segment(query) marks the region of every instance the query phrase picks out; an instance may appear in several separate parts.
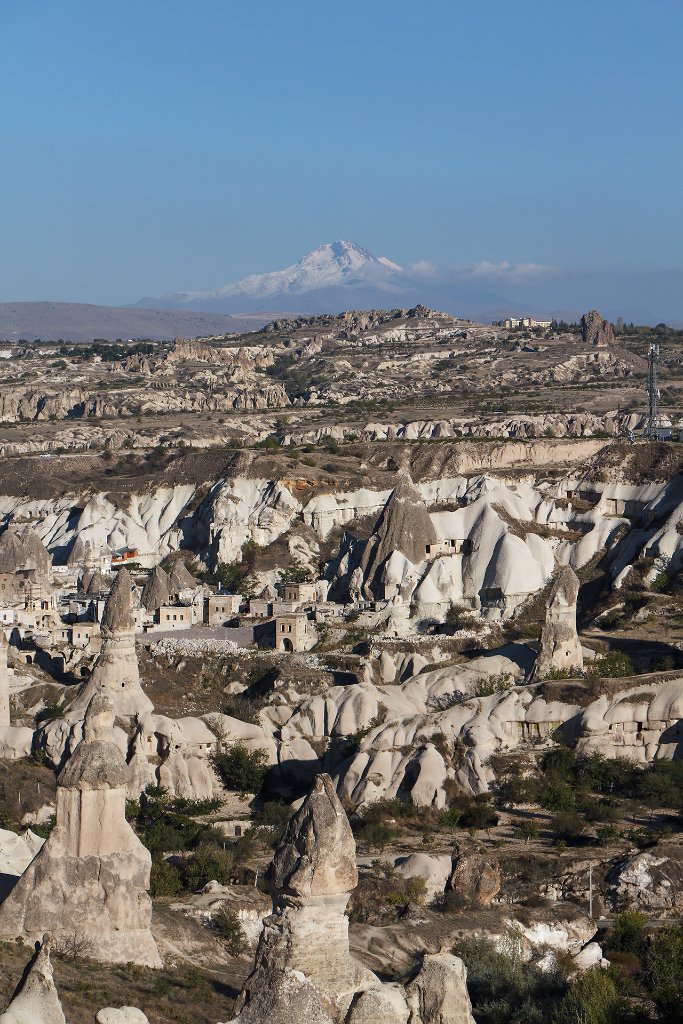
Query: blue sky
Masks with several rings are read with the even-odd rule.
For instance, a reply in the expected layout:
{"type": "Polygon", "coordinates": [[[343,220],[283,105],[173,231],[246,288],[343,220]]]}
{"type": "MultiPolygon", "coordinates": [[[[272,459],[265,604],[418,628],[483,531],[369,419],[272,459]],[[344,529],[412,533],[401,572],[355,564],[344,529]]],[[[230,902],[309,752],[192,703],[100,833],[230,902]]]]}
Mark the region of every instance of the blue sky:
{"type": "Polygon", "coordinates": [[[284,266],[322,242],[345,237],[405,265],[423,259],[445,268],[505,260],[587,271],[656,271],[682,268],[683,134],[681,130],[683,7],[679,0],[421,0],[289,0],[144,0],[95,3],[90,0],[0,0],[0,39],[2,43],[0,301],[39,299],[123,303],[167,291],[217,287],[235,278],[284,266]]]}

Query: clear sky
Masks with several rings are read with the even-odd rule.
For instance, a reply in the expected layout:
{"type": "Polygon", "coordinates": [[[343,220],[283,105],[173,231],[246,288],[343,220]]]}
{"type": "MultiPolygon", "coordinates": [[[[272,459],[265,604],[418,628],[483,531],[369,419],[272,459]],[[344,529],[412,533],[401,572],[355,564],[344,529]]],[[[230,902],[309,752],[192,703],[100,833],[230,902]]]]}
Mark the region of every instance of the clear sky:
{"type": "Polygon", "coordinates": [[[213,288],[243,275],[283,267],[322,242],[345,237],[405,265],[423,258],[443,267],[504,260],[581,269],[657,270],[683,267],[681,228],[683,205],[682,67],[683,4],[678,0],[303,0],[0,0],[2,60],[0,194],[0,301],[48,299],[120,304],[171,290],[213,288]]]}

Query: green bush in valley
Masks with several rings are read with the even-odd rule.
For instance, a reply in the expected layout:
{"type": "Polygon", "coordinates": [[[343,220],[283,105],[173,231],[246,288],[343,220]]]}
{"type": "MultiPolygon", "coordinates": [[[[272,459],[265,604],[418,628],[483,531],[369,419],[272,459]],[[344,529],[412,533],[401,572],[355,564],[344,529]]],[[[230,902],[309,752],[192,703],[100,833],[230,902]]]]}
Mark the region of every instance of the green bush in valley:
{"type": "Polygon", "coordinates": [[[584,831],[584,824],[581,818],[576,812],[570,811],[562,811],[554,816],[551,823],[551,826],[556,835],[557,839],[566,843],[574,843],[580,840],[584,831]]]}
{"type": "Polygon", "coordinates": [[[596,967],[589,970],[575,978],[551,1019],[554,1024],[621,1024],[627,1020],[626,1011],[621,993],[622,984],[617,973],[596,967]]]}
{"type": "Polygon", "coordinates": [[[214,880],[222,885],[229,885],[235,869],[235,858],[233,852],[229,849],[224,850],[207,843],[201,843],[194,854],[186,860],[182,867],[182,879],[185,886],[191,891],[195,892],[200,890],[209,882],[214,880]]]}
{"type": "Polygon", "coordinates": [[[629,656],[619,651],[613,651],[605,655],[595,658],[590,665],[590,669],[591,675],[603,678],[621,678],[631,676],[636,674],[634,665],[629,656]]]}
{"type": "Polygon", "coordinates": [[[261,749],[250,751],[241,743],[230,744],[220,743],[218,748],[212,759],[215,768],[222,782],[227,788],[238,792],[258,794],[262,788],[268,771],[267,754],[261,749]]]}
{"type": "Polygon", "coordinates": [[[568,990],[567,976],[559,965],[546,972],[523,959],[517,941],[512,936],[505,951],[498,949],[489,940],[467,939],[458,944],[454,951],[464,962],[467,968],[467,987],[472,1003],[474,1017],[478,1024],[545,1024],[552,1020],[553,1009],[568,990]]]}
{"type": "Polygon", "coordinates": [[[658,931],[645,957],[643,976],[646,985],[663,1019],[670,1024],[681,1024],[683,1020],[683,927],[675,926],[658,931]]]}
{"type": "Polygon", "coordinates": [[[182,889],[182,883],[180,873],[174,866],[163,860],[154,860],[151,867],[150,884],[150,893],[152,897],[175,895],[182,889]]]}
{"type": "Polygon", "coordinates": [[[213,916],[211,922],[213,926],[219,933],[225,942],[229,952],[233,955],[238,955],[248,949],[247,939],[236,911],[223,904],[213,916]]]}
{"type": "Polygon", "coordinates": [[[645,915],[637,911],[625,911],[615,916],[614,925],[608,937],[606,949],[610,951],[629,952],[640,956],[644,951],[646,946],[645,927],[647,920],[645,915]]]}

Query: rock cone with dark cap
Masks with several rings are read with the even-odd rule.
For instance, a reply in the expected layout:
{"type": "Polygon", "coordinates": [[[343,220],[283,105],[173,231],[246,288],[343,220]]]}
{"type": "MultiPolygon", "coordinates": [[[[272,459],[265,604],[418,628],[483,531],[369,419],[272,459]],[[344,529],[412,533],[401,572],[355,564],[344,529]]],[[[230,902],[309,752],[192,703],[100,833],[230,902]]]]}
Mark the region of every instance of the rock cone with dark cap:
{"type": "Polygon", "coordinates": [[[157,566],[150,573],[145,582],[141,597],[141,604],[148,612],[155,612],[163,605],[167,605],[170,601],[175,588],[170,578],[161,567],[157,566]]]}
{"type": "Polygon", "coordinates": [[[430,958],[429,971],[438,983],[426,999],[424,966],[408,991],[397,985],[385,985],[372,973],[353,960],[350,954],[345,906],[357,882],[355,841],[329,775],[319,774],[306,800],[291,820],[266,875],[266,884],[273,897],[273,914],[265,920],[252,971],[238,1001],[239,1016],[233,1024],[363,1024],[449,1024],[473,1024],[465,984],[465,971],[462,962],[454,957],[436,955],[430,958]],[[454,1013],[446,1004],[446,999],[453,1001],[454,1013]]]}
{"type": "Polygon", "coordinates": [[[614,343],[615,339],[612,327],[608,321],[604,320],[598,310],[594,309],[583,315],[581,321],[581,334],[583,343],[601,347],[606,347],[614,343]]]}
{"type": "Polygon", "coordinates": [[[557,670],[571,674],[583,672],[583,657],[576,624],[576,608],[580,583],[573,569],[568,566],[562,566],[557,574],[549,593],[546,605],[546,618],[542,631],[538,655],[532,673],[532,679],[545,679],[551,671],[557,670]]]}
{"type": "Polygon", "coordinates": [[[152,858],[125,819],[125,805],[129,770],[113,738],[113,705],[107,690],[94,695],[85,714],[84,736],[58,778],[55,827],[37,855],[0,907],[0,938],[36,941],[47,930],[57,937],[74,937],[85,944],[89,956],[107,962],[160,966],[161,962],[150,928],[152,906],[148,894],[152,858]]]}
{"type": "Polygon", "coordinates": [[[77,695],[71,711],[84,709],[97,691],[103,688],[110,692],[116,715],[123,717],[148,714],[154,707],[145,695],[140,684],[139,668],[135,646],[135,616],[133,608],[131,579],[127,570],[123,567],[118,572],[106,603],[101,624],[102,646],[90,678],[83,686],[77,695]]]}
{"type": "Polygon", "coordinates": [[[53,972],[50,960],[50,936],[46,934],[37,949],[12,997],[7,1009],[0,1016],[0,1024],[65,1024],[65,1018],[53,978],[53,972]]]}
{"type": "Polygon", "coordinates": [[[426,507],[406,470],[402,469],[398,472],[396,485],[376,524],[375,530],[364,551],[361,561],[361,568],[365,582],[364,589],[366,597],[381,596],[381,571],[388,557],[394,552],[400,552],[413,566],[423,561],[426,555],[426,546],[437,541],[436,533],[426,507]]]}

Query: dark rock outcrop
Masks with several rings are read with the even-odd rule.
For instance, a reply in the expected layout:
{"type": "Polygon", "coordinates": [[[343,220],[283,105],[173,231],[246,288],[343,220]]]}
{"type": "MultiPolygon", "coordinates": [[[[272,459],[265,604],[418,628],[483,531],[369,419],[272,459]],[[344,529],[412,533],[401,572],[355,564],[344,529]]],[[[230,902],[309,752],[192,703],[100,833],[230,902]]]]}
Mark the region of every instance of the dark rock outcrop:
{"type": "Polygon", "coordinates": [[[612,327],[608,321],[604,320],[599,312],[594,309],[583,315],[581,321],[581,335],[583,343],[601,347],[606,347],[614,343],[615,339],[612,327]]]}

